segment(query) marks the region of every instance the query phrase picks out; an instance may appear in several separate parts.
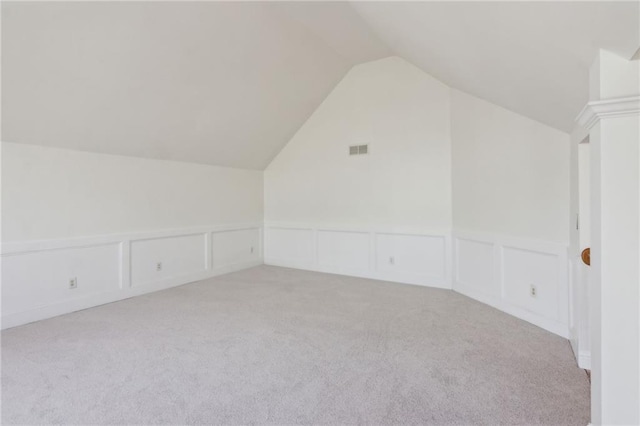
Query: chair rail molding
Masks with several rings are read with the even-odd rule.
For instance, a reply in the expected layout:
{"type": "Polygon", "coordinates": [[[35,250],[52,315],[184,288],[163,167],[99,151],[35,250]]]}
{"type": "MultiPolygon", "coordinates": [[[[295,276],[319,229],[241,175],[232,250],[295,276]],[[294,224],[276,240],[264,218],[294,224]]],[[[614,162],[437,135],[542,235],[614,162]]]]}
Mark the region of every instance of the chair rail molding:
{"type": "Polygon", "coordinates": [[[581,126],[589,130],[602,119],[613,118],[634,115],[640,115],[640,96],[634,96],[632,97],[618,98],[594,101],[588,102],[576,118],[576,122],[581,126]]]}

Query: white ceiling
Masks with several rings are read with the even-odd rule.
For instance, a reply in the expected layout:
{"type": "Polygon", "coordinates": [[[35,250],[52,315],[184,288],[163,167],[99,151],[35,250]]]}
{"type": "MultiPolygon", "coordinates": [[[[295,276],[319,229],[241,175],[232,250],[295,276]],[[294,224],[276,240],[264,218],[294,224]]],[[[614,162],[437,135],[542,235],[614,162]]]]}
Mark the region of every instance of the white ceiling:
{"type": "MultiPolygon", "coordinates": [[[[258,169],[263,169],[287,142],[354,63],[387,57],[389,50],[373,43],[371,32],[346,4],[326,7],[319,15],[322,22],[294,7],[271,3],[154,2],[2,2],[2,140],[107,153],[258,169]],[[340,36],[327,33],[322,26],[342,12],[340,36]]],[[[316,14],[317,7],[311,6],[309,13],[316,14]]]]}
{"type": "Polygon", "coordinates": [[[450,86],[469,93],[566,132],[571,132],[575,118],[588,99],[588,70],[599,48],[606,48],[630,59],[640,46],[640,2],[543,2],[361,2],[353,3],[354,7],[377,34],[394,52],[450,86]]]}
{"type": "Polygon", "coordinates": [[[427,2],[323,2],[240,3],[236,2],[3,2],[2,10],[2,140],[125,155],[263,169],[353,65],[392,55],[401,56],[449,85],[567,132],[587,99],[589,66],[600,46],[630,58],[640,45],[639,3],[587,2],[495,2],[427,2]]]}

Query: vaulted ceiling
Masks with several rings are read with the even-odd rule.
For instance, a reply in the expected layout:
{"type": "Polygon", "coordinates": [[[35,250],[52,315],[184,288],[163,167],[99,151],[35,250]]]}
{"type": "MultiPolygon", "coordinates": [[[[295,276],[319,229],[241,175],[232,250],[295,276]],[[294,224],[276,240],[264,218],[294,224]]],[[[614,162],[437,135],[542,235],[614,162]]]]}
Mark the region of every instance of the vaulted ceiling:
{"type": "Polygon", "coordinates": [[[640,2],[579,2],[557,1],[507,2],[393,2],[354,3],[354,7],[371,27],[394,52],[448,85],[469,93],[566,132],[572,131],[575,118],[588,99],[588,70],[594,59],[598,48],[605,48],[630,59],[640,46],[640,2]]]}
{"type": "Polygon", "coordinates": [[[639,2],[406,2],[3,2],[2,7],[2,140],[107,153],[258,169],[265,167],[353,65],[393,55],[401,56],[449,85],[567,132],[588,96],[588,68],[598,48],[605,48],[630,58],[640,46],[639,2]]]}
{"type": "Polygon", "coordinates": [[[340,41],[331,38],[331,34],[313,29],[315,16],[276,3],[208,2],[2,2],[2,140],[55,146],[89,151],[259,169],[263,169],[354,64],[380,58],[391,54],[372,34],[354,11],[345,4],[323,8],[323,21],[330,22],[336,14],[346,20],[340,41]]]}

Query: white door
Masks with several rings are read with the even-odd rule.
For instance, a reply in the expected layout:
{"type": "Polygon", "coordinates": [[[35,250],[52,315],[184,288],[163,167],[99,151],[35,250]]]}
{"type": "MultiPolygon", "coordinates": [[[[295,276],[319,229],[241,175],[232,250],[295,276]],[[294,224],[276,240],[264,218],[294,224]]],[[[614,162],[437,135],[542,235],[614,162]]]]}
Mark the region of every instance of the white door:
{"type": "Polygon", "coordinates": [[[579,214],[577,222],[579,238],[579,250],[578,257],[573,263],[575,267],[574,272],[575,276],[573,294],[574,319],[576,330],[576,342],[572,342],[578,363],[581,368],[590,369],[591,364],[590,357],[589,293],[590,267],[583,262],[580,253],[591,246],[590,177],[590,145],[588,138],[578,145],[578,170],[579,214]]]}

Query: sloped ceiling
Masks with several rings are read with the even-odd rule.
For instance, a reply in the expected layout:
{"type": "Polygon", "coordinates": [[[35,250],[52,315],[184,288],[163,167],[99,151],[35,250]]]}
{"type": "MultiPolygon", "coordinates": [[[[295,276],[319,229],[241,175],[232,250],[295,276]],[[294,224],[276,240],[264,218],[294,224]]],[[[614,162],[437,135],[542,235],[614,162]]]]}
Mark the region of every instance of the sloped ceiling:
{"type": "Polygon", "coordinates": [[[354,64],[387,56],[389,52],[372,34],[356,13],[346,3],[320,10],[326,25],[337,16],[343,17],[339,30],[331,35],[318,22],[318,10],[305,11],[279,3],[203,2],[2,2],[2,140],[115,154],[195,162],[244,168],[263,169],[354,64]]]}
{"type": "Polygon", "coordinates": [[[640,47],[639,2],[178,2],[2,2],[2,7],[2,140],[107,153],[258,169],[265,167],[353,65],[398,54],[449,85],[566,132],[588,98],[588,70],[598,48],[606,48],[629,58],[640,47]]]}
{"type": "Polygon", "coordinates": [[[588,71],[598,48],[605,48],[630,59],[640,46],[640,2],[578,2],[546,1],[522,2],[353,2],[354,7],[378,35],[394,52],[450,86],[484,99],[566,132],[572,131],[575,118],[588,99],[588,71]]]}

